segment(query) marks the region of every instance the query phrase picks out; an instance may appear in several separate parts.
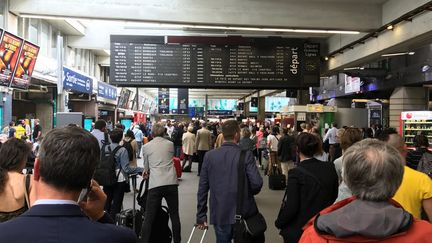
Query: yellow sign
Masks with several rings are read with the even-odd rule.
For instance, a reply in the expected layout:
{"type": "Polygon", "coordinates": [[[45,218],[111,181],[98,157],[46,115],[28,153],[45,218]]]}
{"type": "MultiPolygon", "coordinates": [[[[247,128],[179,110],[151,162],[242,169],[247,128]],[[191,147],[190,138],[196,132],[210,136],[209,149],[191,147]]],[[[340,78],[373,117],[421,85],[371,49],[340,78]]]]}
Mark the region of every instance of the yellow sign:
{"type": "Polygon", "coordinates": [[[309,112],[313,112],[320,113],[324,112],[324,106],[321,104],[307,104],[307,111],[309,112]]]}

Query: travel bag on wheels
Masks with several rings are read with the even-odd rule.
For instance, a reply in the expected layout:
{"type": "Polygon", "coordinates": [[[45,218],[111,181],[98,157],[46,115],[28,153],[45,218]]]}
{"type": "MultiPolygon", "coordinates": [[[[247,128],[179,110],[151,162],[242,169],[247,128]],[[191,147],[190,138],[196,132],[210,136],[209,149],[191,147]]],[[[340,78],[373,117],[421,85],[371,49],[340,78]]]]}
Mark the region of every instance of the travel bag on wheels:
{"type": "Polygon", "coordinates": [[[269,173],[268,179],[269,189],[274,190],[282,190],[286,188],[286,179],[285,175],[283,175],[277,165],[273,165],[271,169],[272,170],[271,173],[269,173]]]}
{"type": "MultiPolygon", "coordinates": [[[[140,210],[136,210],[136,204],[135,200],[136,196],[136,192],[137,191],[133,190],[133,208],[124,210],[117,214],[115,220],[116,225],[124,226],[133,229],[137,235],[138,236],[139,236],[141,229],[143,221],[143,212],[140,210]]],[[[136,188],[136,184],[137,174],[130,175],[130,177],[132,181],[132,184],[133,188],[136,188]]]]}
{"type": "Polygon", "coordinates": [[[176,172],[177,178],[181,178],[182,174],[182,168],[180,158],[176,157],[173,157],[173,162],[176,172]]]}
{"type": "MultiPolygon", "coordinates": [[[[188,239],[187,243],[191,243],[191,241],[193,237],[194,233],[198,226],[199,225],[194,225],[194,226],[190,235],[188,239]]],[[[205,229],[202,236],[200,240],[200,243],[203,243],[208,229],[205,229]]]]}

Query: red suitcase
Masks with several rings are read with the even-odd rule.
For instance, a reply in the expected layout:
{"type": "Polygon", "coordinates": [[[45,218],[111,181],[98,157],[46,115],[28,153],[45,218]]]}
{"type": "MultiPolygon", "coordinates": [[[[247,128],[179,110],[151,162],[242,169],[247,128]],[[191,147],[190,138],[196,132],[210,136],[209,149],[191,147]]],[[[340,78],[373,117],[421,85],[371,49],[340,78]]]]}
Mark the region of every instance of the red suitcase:
{"type": "Polygon", "coordinates": [[[180,158],[176,157],[173,157],[173,161],[175,168],[177,176],[177,178],[181,178],[182,174],[182,169],[181,165],[180,158]]]}

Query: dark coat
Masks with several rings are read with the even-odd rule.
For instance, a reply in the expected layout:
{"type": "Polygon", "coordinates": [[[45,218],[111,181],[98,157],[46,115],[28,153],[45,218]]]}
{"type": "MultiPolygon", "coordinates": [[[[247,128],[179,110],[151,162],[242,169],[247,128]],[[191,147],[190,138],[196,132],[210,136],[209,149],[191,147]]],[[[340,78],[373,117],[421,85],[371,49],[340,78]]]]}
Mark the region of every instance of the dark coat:
{"type": "Polygon", "coordinates": [[[135,233],[131,230],[123,227],[119,227],[112,224],[105,224],[93,221],[87,218],[82,212],[79,206],[75,205],[61,204],[59,205],[36,205],[32,207],[25,213],[13,220],[0,224],[0,228],[1,242],[12,242],[17,243],[40,242],[67,243],[91,243],[98,242],[111,243],[138,242],[135,233]]]}
{"type": "Polygon", "coordinates": [[[281,230],[280,233],[283,237],[285,243],[298,242],[303,232],[302,228],[309,220],[323,209],[333,204],[338,194],[338,177],[333,163],[325,163],[314,158],[300,162],[298,166],[312,174],[319,180],[319,183],[309,175],[305,174],[298,168],[291,169],[288,173],[288,181],[286,190],[287,198],[285,205],[280,211],[274,226],[281,230]]]}

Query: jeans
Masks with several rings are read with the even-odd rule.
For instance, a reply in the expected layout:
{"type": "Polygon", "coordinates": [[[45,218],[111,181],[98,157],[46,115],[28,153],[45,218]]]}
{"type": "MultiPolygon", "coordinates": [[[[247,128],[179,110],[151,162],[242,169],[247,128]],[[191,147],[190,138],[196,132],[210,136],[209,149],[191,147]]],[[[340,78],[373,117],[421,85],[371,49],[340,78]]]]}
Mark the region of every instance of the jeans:
{"type": "Polygon", "coordinates": [[[164,186],[153,188],[148,191],[148,195],[144,220],[142,228],[142,237],[143,243],[149,243],[150,239],[150,233],[152,230],[152,225],[158,211],[161,206],[162,198],[164,198],[167,203],[168,207],[168,212],[172,223],[173,241],[175,243],[179,243],[181,240],[181,227],[179,215],[178,200],[178,185],[170,185],[168,186],[164,186]]]}
{"type": "Polygon", "coordinates": [[[181,154],[182,146],[174,146],[174,157],[180,158],[181,154]]]}
{"type": "Polygon", "coordinates": [[[112,186],[105,186],[104,185],[103,190],[107,196],[107,198],[105,206],[105,211],[114,219],[116,218],[116,214],[120,212],[121,210],[122,205],[124,196],[125,188],[127,186],[126,182],[118,182],[112,186]]]}
{"type": "Polygon", "coordinates": [[[214,225],[214,227],[216,238],[216,243],[231,243],[233,238],[233,233],[234,225],[214,225]]]}
{"type": "Polygon", "coordinates": [[[137,153],[136,159],[137,158],[141,158],[141,152],[143,143],[139,141],[137,141],[138,148],[137,153]]]}
{"type": "Polygon", "coordinates": [[[199,150],[197,151],[198,155],[198,160],[199,158],[198,165],[198,175],[200,175],[201,170],[205,154],[208,151],[204,150],[199,150]]]}

